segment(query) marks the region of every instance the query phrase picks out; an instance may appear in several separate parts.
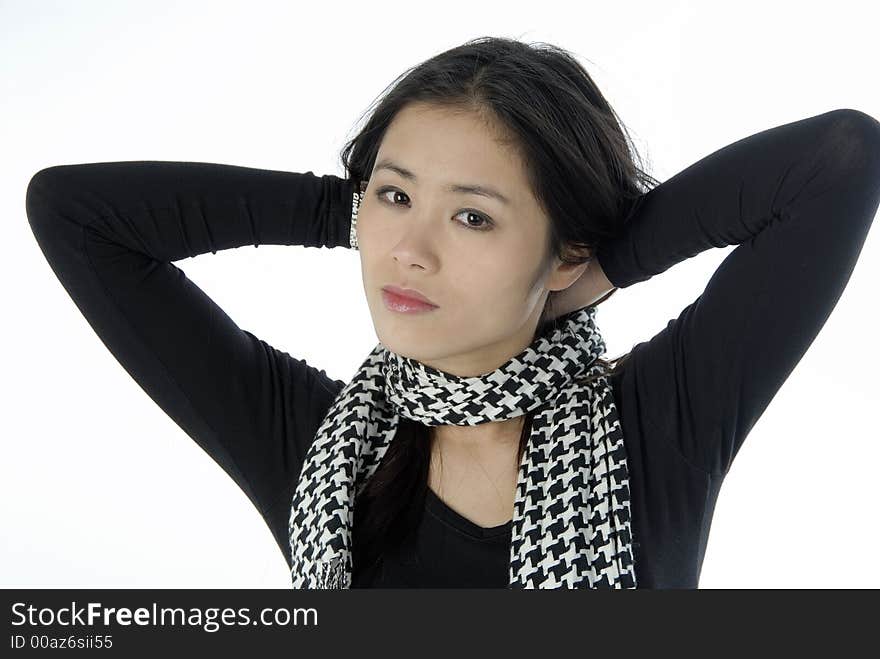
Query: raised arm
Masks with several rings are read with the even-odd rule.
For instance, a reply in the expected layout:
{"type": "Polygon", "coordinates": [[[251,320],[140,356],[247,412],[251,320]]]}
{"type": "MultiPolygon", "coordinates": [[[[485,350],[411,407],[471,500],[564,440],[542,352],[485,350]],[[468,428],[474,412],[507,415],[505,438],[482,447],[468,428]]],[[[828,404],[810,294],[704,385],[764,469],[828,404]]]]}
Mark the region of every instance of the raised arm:
{"type": "Polygon", "coordinates": [[[838,109],[759,132],[709,154],[644,195],[621,235],[599,246],[596,256],[610,282],[621,289],[647,279],[711,247],[738,245],[721,263],[699,297],[651,339],[636,345],[626,369],[644,422],[676,447],[690,462],[713,474],[725,474],[747,435],[822,328],[848,282],[880,202],[880,123],[869,115],[853,109],[838,109]]]}
{"type": "MultiPolygon", "coordinates": [[[[313,435],[341,382],[329,380],[325,372],[279,351],[240,327],[171,261],[237,246],[268,244],[319,247],[348,247],[353,184],[334,176],[258,169],[211,163],[132,161],[54,166],[35,173],[27,189],[26,208],[29,224],[50,266],[103,343],[149,396],[234,479],[262,514],[291,490],[313,435]]],[[[281,550],[287,555],[286,520],[270,525],[281,550]]]]}

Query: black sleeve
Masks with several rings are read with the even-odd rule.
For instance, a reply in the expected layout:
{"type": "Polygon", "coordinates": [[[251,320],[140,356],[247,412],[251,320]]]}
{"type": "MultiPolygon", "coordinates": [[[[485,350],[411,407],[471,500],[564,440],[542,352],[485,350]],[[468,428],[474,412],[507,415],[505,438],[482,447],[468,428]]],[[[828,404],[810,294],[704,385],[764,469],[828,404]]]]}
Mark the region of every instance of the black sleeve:
{"type": "MultiPolygon", "coordinates": [[[[646,279],[711,247],[738,245],[721,263],[698,298],[650,340],[637,344],[624,368],[630,370],[641,419],[676,446],[685,458],[712,474],[726,474],[746,436],[820,331],[848,282],[880,202],[880,122],[859,110],[839,109],[768,129],[734,142],[706,156],[640,197],[622,233],[597,248],[596,256],[610,282],[621,289],[646,279]]],[[[821,412],[833,417],[833,409],[821,412]]]]}
{"type": "Polygon", "coordinates": [[[234,247],[265,244],[348,248],[353,182],[336,177],[194,162],[134,161],[53,166],[35,173],[26,191],[26,208],[29,224],[51,268],[98,336],[140,387],[233,478],[265,518],[289,563],[284,512],[274,504],[292,494],[304,456],[325,413],[343,383],[266,343],[238,325],[171,261],[234,247]]]}

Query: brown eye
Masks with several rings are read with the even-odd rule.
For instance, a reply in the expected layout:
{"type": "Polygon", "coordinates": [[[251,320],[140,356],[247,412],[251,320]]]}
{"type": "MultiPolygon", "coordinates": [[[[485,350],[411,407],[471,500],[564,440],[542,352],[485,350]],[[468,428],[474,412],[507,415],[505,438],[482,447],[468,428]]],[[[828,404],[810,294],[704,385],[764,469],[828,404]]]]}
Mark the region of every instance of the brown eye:
{"type": "MultiPolygon", "coordinates": [[[[469,210],[463,210],[457,215],[466,215],[483,221],[483,225],[477,226],[467,224],[465,225],[476,230],[486,230],[491,226],[491,221],[485,216],[475,211],[469,210]]],[[[465,220],[466,223],[470,220],[465,220]]]]}
{"type": "Polygon", "coordinates": [[[387,197],[384,196],[387,192],[398,193],[406,197],[408,196],[401,191],[393,188],[382,188],[377,193],[377,197],[385,203],[389,203],[393,205],[398,205],[393,202],[389,202],[387,197]]]}

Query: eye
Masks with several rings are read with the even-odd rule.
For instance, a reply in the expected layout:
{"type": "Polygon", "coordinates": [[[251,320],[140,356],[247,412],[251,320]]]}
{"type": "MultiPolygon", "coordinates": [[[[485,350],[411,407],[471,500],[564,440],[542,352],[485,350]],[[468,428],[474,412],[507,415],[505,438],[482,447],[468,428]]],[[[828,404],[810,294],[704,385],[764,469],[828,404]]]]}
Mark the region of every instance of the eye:
{"type": "MultiPolygon", "coordinates": [[[[477,231],[487,231],[493,228],[494,222],[487,216],[480,212],[470,209],[464,209],[455,216],[466,214],[482,220],[483,224],[479,226],[472,225],[472,224],[458,222],[461,226],[477,231]]],[[[379,188],[376,194],[381,203],[391,206],[400,206],[393,201],[388,201],[387,193],[397,193],[408,199],[408,195],[396,188],[390,187],[379,188]]]]}

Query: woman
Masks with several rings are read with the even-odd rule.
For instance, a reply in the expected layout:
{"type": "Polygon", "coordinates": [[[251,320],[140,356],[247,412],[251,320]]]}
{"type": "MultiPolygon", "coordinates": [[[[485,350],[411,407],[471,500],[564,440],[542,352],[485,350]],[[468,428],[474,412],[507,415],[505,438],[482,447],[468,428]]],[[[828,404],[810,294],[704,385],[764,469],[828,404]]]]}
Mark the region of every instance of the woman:
{"type": "Polygon", "coordinates": [[[835,110],[759,132],[712,153],[661,184],[643,172],[615,114],[582,66],[560,48],[482,37],[431,58],[408,71],[376,106],[364,127],[343,151],[344,178],[203,163],[119,162],[50,167],[35,174],[26,192],[29,223],[51,267],[97,334],[137,382],[238,484],[264,516],[289,564],[294,587],[527,587],[695,588],[698,582],[718,489],[749,431],[821,329],[848,281],[880,201],[880,123],[856,109],[835,110]],[[358,248],[364,288],[379,343],[348,384],[242,330],[171,262],[249,243],[358,248]],[[646,280],[707,248],[738,245],[716,270],[700,296],[665,327],[610,366],[594,320],[596,306],[615,290],[646,280]],[[403,288],[417,291],[431,303],[419,305],[393,294],[403,288]]]}

